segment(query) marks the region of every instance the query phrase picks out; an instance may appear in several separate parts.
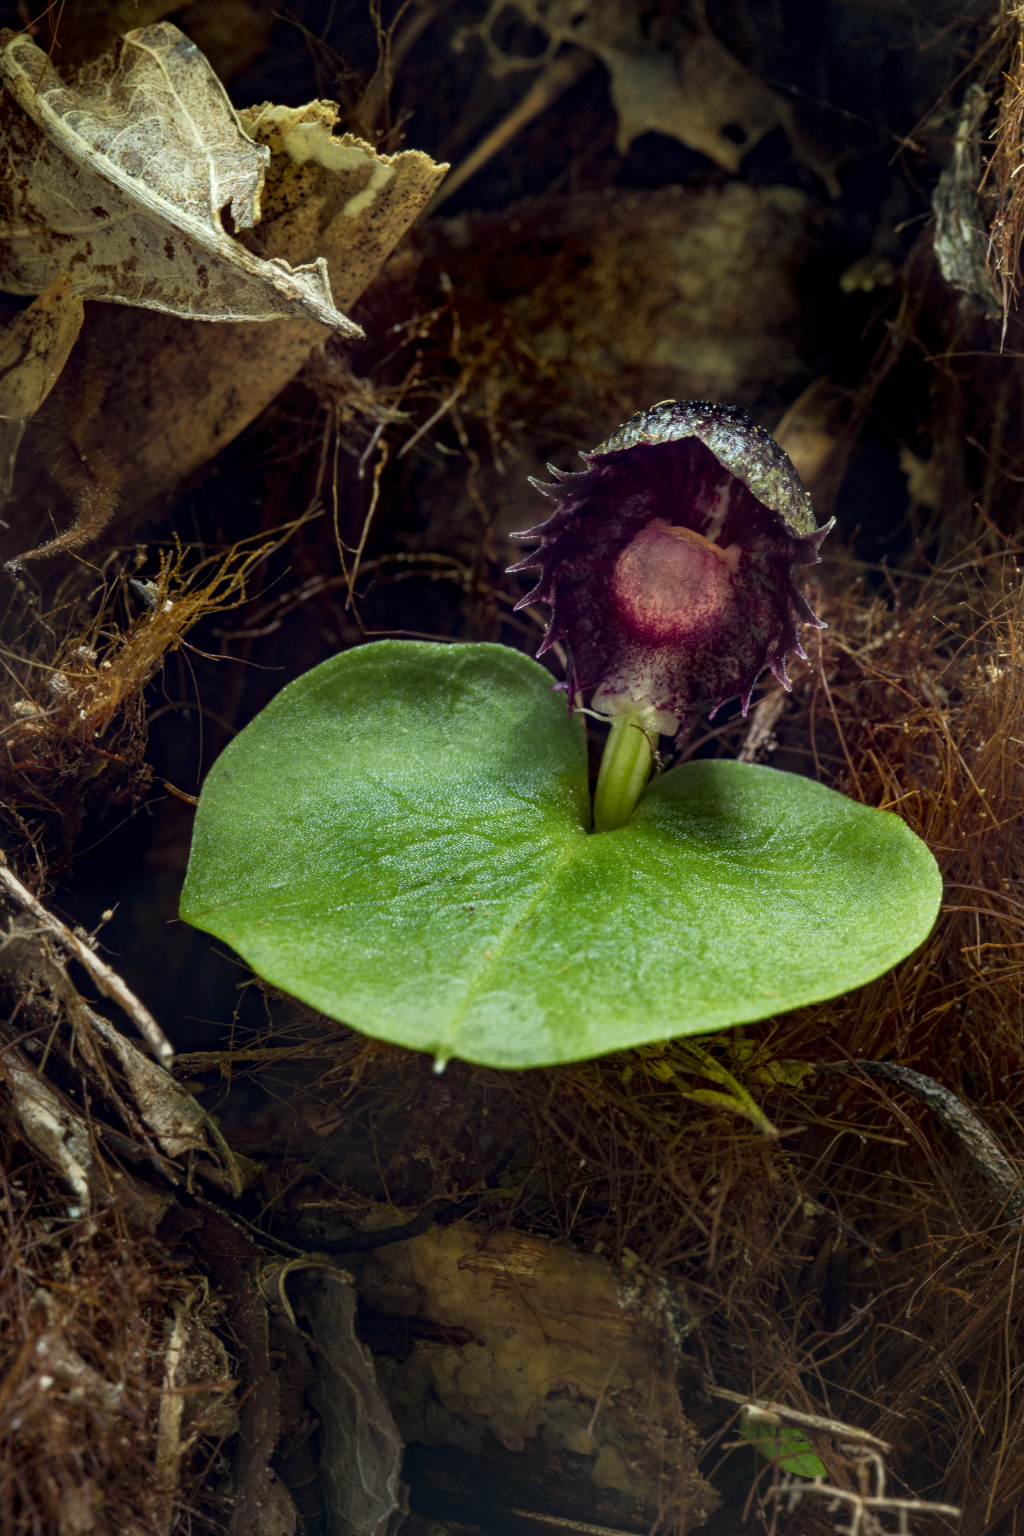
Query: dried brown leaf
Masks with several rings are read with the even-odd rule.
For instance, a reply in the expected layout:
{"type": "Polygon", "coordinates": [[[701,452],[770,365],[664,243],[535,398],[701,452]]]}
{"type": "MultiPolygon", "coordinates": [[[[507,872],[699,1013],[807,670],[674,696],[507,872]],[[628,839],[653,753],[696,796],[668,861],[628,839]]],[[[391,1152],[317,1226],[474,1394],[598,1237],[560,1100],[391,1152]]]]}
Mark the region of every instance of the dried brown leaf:
{"type": "Polygon", "coordinates": [[[56,1094],[15,1048],[6,1052],[6,1077],[15,1111],[26,1139],[41,1155],[74,1195],[82,1208],[87,1208],[90,1201],[88,1171],[93,1159],[90,1133],[85,1121],[62,1105],[56,1094]]]}
{"type": "Polygon", "coordinates": [[[650,130],[665,134],[706,155],[731,173],[738,173],[742,157],[784,118],[778,101],[773,92],[735,60],[715,37],[696,33],[677,51],[669,52],[648,46],[623,47],[605,41],[595,32],[592,45],[611,74],[611,92],[619,122],[618,147],[623,153],[637,137],[650,130]]]}
{"type": "MultiPolygon", "coordinates": [[[[101,361],[106,398],[117,400],[118,410],[102,412],[90,432],[89,455],[106,454],[121,472],[121,519],[171,491],[244,429],[303,366],[313,348],[331,332],[303,313],[284,326],[248,322],[200,327],[172,314],[127,312],[119,305],[88,306],[82,341],[43,414],[63,423],[74,416],[76,398],[89,386],[89,369],[101,361]]],[[[332,103],[316,102],[300,108],[258,107],[239,115],[270,158],[258,228],[245,238],[266,258],[295,265],[325,257],[337,306],[353,304],[437,188],[446,170],[416,149],[385,157],[351,135],[332,136],[338,110],[332,103]]],[[[25,519],[47,515],[53,503],[36,491],[31,470],[41,462],[52,468],[50,445],[43,442],[42,415],[25,444],[26,467],[19,500],[25,519]]]]}
{"type": "Polygon", "coordinates": [[[240,122],[256,143],[271,153],[256,239],[264,255],[290,263],[307,262],[322,254],[328,263],[335,302],[346,307],[354,303],[383,260],[434,193],[448,168],[419,150],[406,150],[394,155],[379,154],[370,144],[349,133],[335,136],[339,108],[332,101],[316,101],[294,108],[266,103],[239,111],[240,122]]]}
{"type": "Polygon", "coordinates": [[[64,272],[53,279],[35,301],[0,333],[0,508],[10,493],[17,450],[27,422],[47,397],[61,371],[81,328],[83,317],[83,301],[77,294],[69,292],[73,276],[64,272]]]}
{"type": "Polygon", "coordinates": [[[320,1475],[331,1528],[341,1536],[383,1536],[391,1516],[399,1508],[401,1495],[400,1477],[403,1443],[375,1373],[369,1352],[359,1339],[355,1326],[356,1292],[347,1273],[323,1265],[311,1266],[293,1282],[298,1309],[303,1313],[315,1346],[316,1385],[309,1395],[322,1424],[320,1475]]]}
{"type": "Polygon", "coordinates": [[[949,284],[967,295],[978,304],[987,318],[996,320],[1002,312],[1003,306],[996,276],[988,265],[989,235],[978,192],[982,176],[981,144],[982,122],[989,105],[989,96],[976,81],[966,90],[955,136],[951,161],[941,174],[932,199],[936,219],[934,245],[942,275],[949,284]]]}
{"type": "Polygon", "coordinates": [[[0,417],[25,419],[35,413],[53,386],[81,326],[83,313],[82,300],[69,292],[73,279],[69,273],[55,278],[31,305],[13,320],[0,334],[0,417]]]}
{"type": "Polygon", "coordinates": [[[553,59],[561,43],[596,53],[609,71],[611,95],[618,119],[618,149],[624,153],[638,136],[651,130],[670,136],[706,155],[730,172],[737,173],[743,156],[773,128],[786,121],[786,108],[777,95],[738,61],[704,24],[694,28],[681,23],[681,11],[668,8],[659,16],[645,16],[628,0],[586,0],[567,6],[563,0],[513,0],[524,19],[548,33],[548,48],[534,59],[504,54],[491,29],[507,9],[504,0],[493,0],[484,21],[461,29],[457,37],[459,46],[467,36],[478,35],[489,55],[492,72],[499,76],[524,68],[562,64],[565,56],[553,59]]]}
{"type": "Polygon", "coordinates": [[[251,229],[257,222],[269,153],[249,138],[216,76],[198,50],[169,22],[130,31],[110,52],[82,69],[73,82],[65,83],[26,34],[10,35],[0,53],[0,73],[5,85],[2,128],[13,178],[7,214],[0,228],[0,274],[8,291],[34,294],[67,269],[74,272],[73,291],[82,297],[139,306],[203,320],[271,320],[303,314],[349,337],[363,333],[335,307],[323,256],[296,268],[277,256],[263,260],[224,227],[228,215],[234,229],[251,229]]]}
{"type": "Polygon", "coordinates": [[[111,1024],[90,1009],[87,1016],[114,1054],[127,1079],[140,1119],[168,1156],[177,1159],[194,1153],[219,1159],[224,1169],[202,1169],[213,1182],[223,1184],[235,1195],[240,1194],[244,1184],[243,1171],[217,1131],[215,1123],[192,1095],[174,1080],[166,1068],[142,1053],[111,1024]]]}

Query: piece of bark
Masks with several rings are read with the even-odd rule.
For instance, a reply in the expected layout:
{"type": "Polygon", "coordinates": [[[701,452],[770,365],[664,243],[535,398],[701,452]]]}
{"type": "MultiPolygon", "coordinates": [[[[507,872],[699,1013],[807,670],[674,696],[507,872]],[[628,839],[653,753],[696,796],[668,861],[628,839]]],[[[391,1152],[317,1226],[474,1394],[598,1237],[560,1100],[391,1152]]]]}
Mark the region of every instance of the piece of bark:
{"type": "Polygon", "coordinates": [[[701,1523],[716,1505],[717,1497],[695,1468],[698,1435],[682,1410],[675,1379],[679,1340],[694,1323],[684,1301],[674,1290],[635,1271],[624,1276],[603,1259],[516,1232],[492,1236],[466,1223],[454,1228],[435,1228],[411,1240],[348,1259],[364,1304],[377,1321],[378,1376],[403,1437],[412,1444],[405,1463],[414,1498],[444,1488],[462,1505],[526,1508],[539,1514],[632,1530],[701,1523]],[[388,1342],[387,1319],[402,1319],[388,1342]]]}
{"type": "Polygon", "coordinates": [[[1019,1218],[1024,1212],[1024,1175],[1019,1167],[1009,1158],[996,1138],[977,1113],[962,1102],[958,1096],[931,1077],[893,1062],[858,1059],[850,1067],[833,1062],[829,1070],[852,1074],[853,1069],[859,1069],[869,1075],[901,1086],[934,1112],[940,1120],[955,1136],[972,1162],[1012,1216],[1019,1218]]]}
{"type": "Polygon", "coordinates": [[[271,1319],[255,1273],[265,1255],[253,1239],[230,1218],[207,1207],[201,1224],[189,1236],[226,1302],[227,1321],[234,1347],[241,1404],[238,1435],[232,1454],[232,1478],[234,1485],[234,1507],[226,1536],[250,1536],[259,1529],[262,1496],[271,1477],[270,1463],[281,1432],[279,1378],[271,1358],[271,1319]]]}

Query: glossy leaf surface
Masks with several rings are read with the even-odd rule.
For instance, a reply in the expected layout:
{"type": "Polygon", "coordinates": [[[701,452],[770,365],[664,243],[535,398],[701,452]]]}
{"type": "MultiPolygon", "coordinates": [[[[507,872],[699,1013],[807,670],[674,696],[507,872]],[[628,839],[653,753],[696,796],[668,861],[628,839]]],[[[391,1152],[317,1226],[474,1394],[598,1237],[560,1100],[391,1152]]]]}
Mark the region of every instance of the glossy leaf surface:
{"type": "Polygon", "coordinates": [[[203,788],[181,909],[184,918],[231,944],[267,981],[369,1035],[432,1053],[506,1068],[548,1065],[761,1018],[855,988],[886,970],[924,940],[937,914],[942,884],[932,855],[896,815],[868,809],[806,778],[734,761],[695,761],[665,773],[647,792],[627,827],[591,834],[584,729],[542,667],[504,646],[385,641],[342,653],[287,686],[220,756],[203,788]]]}

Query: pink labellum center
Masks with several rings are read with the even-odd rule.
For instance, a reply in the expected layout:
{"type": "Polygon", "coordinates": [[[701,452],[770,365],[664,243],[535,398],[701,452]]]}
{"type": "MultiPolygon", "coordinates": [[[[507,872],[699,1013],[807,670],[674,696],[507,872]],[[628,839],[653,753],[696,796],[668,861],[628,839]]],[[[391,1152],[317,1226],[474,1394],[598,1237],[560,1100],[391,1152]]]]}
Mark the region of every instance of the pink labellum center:
{"type": "Polygon", "coordinates": [[[694,531],[656,517],[626,547],[616,561],[611,586],[611,598],[623,623],[638,639],[650,645],[660,645],[694,636],[718,623],[732,602],[731,578],[738,568],[741,550],[735,543],[724,549],[694,531]]]}

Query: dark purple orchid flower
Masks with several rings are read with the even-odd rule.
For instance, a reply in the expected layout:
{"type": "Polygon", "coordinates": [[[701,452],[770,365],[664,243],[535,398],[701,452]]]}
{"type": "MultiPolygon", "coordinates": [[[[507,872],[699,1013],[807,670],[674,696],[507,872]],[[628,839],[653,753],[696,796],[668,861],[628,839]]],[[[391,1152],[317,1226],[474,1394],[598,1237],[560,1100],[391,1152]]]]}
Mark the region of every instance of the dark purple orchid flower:
{"type": "Polygon", "coordinates": [[[787,690],[786,656],[791,649],[803,658],[798,626],[824,628],[793,581],[793,568],[819,563],[819,545],[833,523],[818,529],[808,494],[783,448],[740,407],[667,401],[634,416],[585,458],[588,468],[574,475],[551,468],[557,484],[531,483],[560,504],[548,521],[514,537],[539,539],[539,546],[510,571],[540,568],[540,580],[516,607],[543,600],[552,612],[538,657],[560,640],[568,651],[568,695],[593,690],[592,708],[608,717],[642,714],[648,728],[668,734],[681,725],[685,735],[703,707],[714,713],[727,698],[740,696],[745,716],[754,684],[767,667],[787,690]]]}

